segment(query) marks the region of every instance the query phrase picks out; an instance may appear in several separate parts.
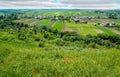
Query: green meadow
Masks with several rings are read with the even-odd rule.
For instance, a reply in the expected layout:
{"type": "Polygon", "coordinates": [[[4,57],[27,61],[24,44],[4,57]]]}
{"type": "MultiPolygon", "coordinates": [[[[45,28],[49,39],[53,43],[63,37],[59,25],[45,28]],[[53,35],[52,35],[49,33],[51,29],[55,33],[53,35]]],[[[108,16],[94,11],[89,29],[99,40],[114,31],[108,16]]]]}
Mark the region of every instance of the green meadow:
{"type": "Polygon", "coordinates": [[[54,24],[53,29],[57,29],[58,31],[62,31],[63,23],[63,22],[58,21],[54,24]]]}
{"type": "MultiPolygon", "coordinates": [[[[114,48],[107,49],[105,48],[100,49],[86,48],[82,50],[70,50],[62,49],[62,47],[59,47],[55,48],[51,46],[47,47],[53,49],[45,50],[47,49],[37,47],[35,42],[26,42],[18,40],[10,41],[4,41],[0,40],[0,77],[57,77],[80,77],[108,77],[119,77],[120,75],[120,61],[119,57],[120,55],[120,51],[114,48]]],[[[7,34],[6,32],[5,34],[7,34]]]]}
{"type": "Polygon", "coordinates": [[[120,35],[111,30],[115,28],[119,34],[119,21],[120,19],[103,19],[99,17],[99,16],[106,16],[110,11],[110,13],[113,11],[105,10],[80,10],[76,9],[72,10],[64,10],[66,9],[60,10],[61,9],[57,10],[56,9],[52,10],[48,9],[48,10],[43,9],[43,10],[14,10],[6,11],[5,9],[5,16],[0,16],[0,77],[120,77],[120,35]],[[111,27],[107,27],[98,25],[99,21],[111,22],[113,21],[117,23],[115,26],[111,27]],[[79,18],[80,22],[75,23],[73,17],[76,18],[76,16],[98,16],[98,17],[94,18],[79,18]],[[36,16],[43,16],[43,18],[39,19],[35,19],[36,16]],[[20,19],[16,17],[21,16],[20,19]],[[88,20],[87,24],[86,20],[88,20]],[[26,17],[29,16],[31,17],[26,17]]]}
{"type": "Polygon", "coordinates": [[[115,33],[111,31],[110,30],[105,28],[105,27],[97,25],[95,27],[95,23],[93,23],[91,22],[86,24],[82,23],[78,23],[70,22],[71,23],[67,22],[66,23],[66,28],[68,28],[72,30],[72,31],[76,31],[82,35],[88,35],[86,34],[96,35],[100,33],[102,33],[109,34],[110,35],[115,33]]]}

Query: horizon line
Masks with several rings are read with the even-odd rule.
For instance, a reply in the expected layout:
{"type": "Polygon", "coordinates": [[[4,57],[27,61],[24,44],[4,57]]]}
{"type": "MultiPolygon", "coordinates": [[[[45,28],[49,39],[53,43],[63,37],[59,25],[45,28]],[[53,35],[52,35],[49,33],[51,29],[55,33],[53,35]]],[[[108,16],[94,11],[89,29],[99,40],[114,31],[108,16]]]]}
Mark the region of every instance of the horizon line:
{"type": "Polygon", "coordinates": [[[120,10],[120,9],[116,8],[107,8],[109,9],[105,8],[0,8],[0,10],[6,9],[7,11],[7,9],[10,10],[8,9],[15,10],[28,10],[26,9],[31,10],[29,9],[34,10],[120,10]]]}

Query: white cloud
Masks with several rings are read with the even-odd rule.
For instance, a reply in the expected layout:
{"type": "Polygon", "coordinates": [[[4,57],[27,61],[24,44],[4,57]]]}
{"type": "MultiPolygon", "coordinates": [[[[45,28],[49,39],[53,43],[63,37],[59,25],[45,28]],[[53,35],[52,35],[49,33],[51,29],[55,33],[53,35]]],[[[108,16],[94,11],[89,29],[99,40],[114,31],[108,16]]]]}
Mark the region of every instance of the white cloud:
{"type": "Polygon", "coordinates": [[[88,9],[86,8],[99,9],[113,9],[117,8],[117,9],[119,8],[120,9],[119,3],[120,5],[120,0],[0,0],[0,8],[84,8],[88,9]]]}
{"type": "Polygon", "coordinates": [[[75,3],[81,3],[79,4],[84,3],[110,3],[119,2],[116,0],[59,0],[59,1],[64,3],[68,3],[75,4],[73,3],[77,4],[75,3]]]}

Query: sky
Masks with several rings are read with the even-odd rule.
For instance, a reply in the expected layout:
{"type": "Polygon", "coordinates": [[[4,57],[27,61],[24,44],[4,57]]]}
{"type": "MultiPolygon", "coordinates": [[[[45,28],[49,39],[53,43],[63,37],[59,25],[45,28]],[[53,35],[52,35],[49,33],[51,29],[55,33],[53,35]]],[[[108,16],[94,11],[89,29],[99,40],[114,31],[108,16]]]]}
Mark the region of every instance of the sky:
{"type": "Polygon", "coordinates": [[[0,0],[0,9],[120,9],[120,0],[0,0]]]}

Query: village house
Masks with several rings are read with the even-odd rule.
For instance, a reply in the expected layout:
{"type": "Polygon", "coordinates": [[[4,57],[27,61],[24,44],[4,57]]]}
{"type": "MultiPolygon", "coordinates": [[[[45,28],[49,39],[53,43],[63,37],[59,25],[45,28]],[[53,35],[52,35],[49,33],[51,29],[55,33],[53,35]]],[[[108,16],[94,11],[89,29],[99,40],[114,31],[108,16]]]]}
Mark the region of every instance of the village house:
{"type": "Polygon", "coordinates": [[[73,18],[73,21],[76,23],[80,22],[80,19],[78,18],[73,18]]]}
{"type": "Polygon", "coordinates": [[[36,16],[33,18],[38,19],[42,19],[42,16],[36,16]]]}
{"type": "Polygon", "coordinates": [[[103,22],[101,23],[97,23],[101,26],[107,26],[105,27],[111,26],[115,26],[117,24],[114,22],[103,22]]]}

